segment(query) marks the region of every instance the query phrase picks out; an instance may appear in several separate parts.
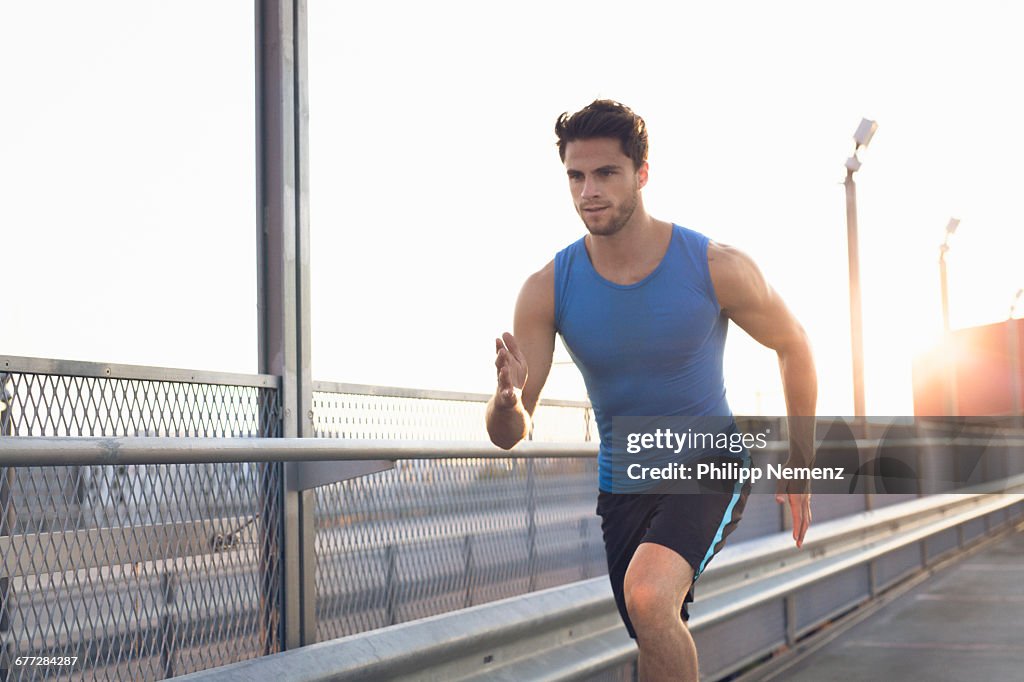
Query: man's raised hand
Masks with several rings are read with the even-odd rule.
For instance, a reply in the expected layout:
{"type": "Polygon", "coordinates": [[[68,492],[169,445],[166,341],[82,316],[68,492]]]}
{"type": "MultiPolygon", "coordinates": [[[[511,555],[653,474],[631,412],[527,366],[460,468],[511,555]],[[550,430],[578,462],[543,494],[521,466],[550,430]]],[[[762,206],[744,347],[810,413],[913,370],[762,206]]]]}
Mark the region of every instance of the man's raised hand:
{"type": "Polygon", "coordinates": [[[496,349],[497,388],[495,401],[496,407],[511,408],[517,404],[519,393],[525,385],[528,374],[527,362],[512,333],[505,332],[501,338],[495,339],[496,349]]]}

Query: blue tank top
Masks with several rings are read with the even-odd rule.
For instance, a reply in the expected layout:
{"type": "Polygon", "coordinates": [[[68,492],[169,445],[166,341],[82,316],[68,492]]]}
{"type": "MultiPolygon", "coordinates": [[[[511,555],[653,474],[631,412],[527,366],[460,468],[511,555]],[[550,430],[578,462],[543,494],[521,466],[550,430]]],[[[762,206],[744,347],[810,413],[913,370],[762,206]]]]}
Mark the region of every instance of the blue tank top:
{"type": "Polygon", "coordinates": [[[612,418],[623,416],[731,416],[724,385],[723,354],[729,320],[722,314],[710,277],[707,259],[708,237],[674,224],[668,250],[659,264],[645,279],[630,285],[615,284],[599,275],[592,265],[583,238],[563,249],[555,256],[555,327],[584,379],[600,434],[599,481],[601,490],[612,491],[613,468],[625,469],[623,457],[611,460],[612,418]]]}

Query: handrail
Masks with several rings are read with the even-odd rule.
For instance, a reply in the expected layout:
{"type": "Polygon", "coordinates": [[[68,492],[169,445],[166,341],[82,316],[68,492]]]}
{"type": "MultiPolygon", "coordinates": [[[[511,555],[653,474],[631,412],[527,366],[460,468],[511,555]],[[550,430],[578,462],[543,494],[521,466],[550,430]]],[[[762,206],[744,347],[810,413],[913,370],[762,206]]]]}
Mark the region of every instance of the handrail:
{"type": "MultiPolygon", "coordinates": [[[[6,436],[0,439],[0,466],[31,466],[212,463],[284,461],[327,461],[473,459],[546,458],[591,458],[597,456],[598,446],[596,442],[552,442],[524,441],[511,450],[504,450],[484,441],[397,440],[288,438],[112,437],[62,437],[6,436]]],[[[928,437],[885,440],[886,447],[895,448],[939,447],[953,443],[967,447],[983,447],[993,444],[989,439],[967,437],[955,439],[928,437]]],[[[869,451],[878,447],[882,440],[830,441],[819,445],[818,452],[854,446],[869,451]]],[[[766,447],[757,449],[753,456],[786,452],[788,445],[784,442],[769,441],[766,447]]],[[[1024,448],[1024,437],[1004,437],[998,442],[1000,446],[1024,448]]]]}
{"type": "Polygon", "coordinates": [[[597,455],[597,443],[549,443],[530,441],[521,443],[512,451],[505,451],[487,442],[350,439],[285,438],[269,439],[247,438],[145,437],[53,437],[10,436],[0,438],[0,466],[124,465],[288,461],[360,461],[364,460],[449,459],[566,458],[593,457],[597,455]]]}
{"type": "Polygon", "coordinates": [[[200,370],[56,359],[0,355],[0,373],[54,375],[74,377],[191,383],[266,388],[279,388],[281,378],[276,375],[231,373],[200,370]]]}

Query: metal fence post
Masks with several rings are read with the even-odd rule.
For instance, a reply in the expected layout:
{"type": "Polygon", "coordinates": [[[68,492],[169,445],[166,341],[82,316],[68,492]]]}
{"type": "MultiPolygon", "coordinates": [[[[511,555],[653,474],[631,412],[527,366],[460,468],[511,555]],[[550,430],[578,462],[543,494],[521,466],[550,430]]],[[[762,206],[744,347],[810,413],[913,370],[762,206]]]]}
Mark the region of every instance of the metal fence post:
{"type": "Polygon", "coordinates": [[[397,606],[396,602],[397,594],[397,549],[392,543],[386,546],[385,557],[386,564],[385,585],[385,597],[386,601],[385,608],[386,613],[385,620],[385,625],[393,625],[397,623],[397,606]]]}
{"type": "MultiPolygon", "coordinates": [[[[868,562],[868,566],[869,593],[873,599],[878,593],[878,568],[877,561],[873,559],[868,562]]],[[[866,487],[864,494],[865,507],[865,511],[869,512],[875,509],[874,493],[871,489],[866,487]]]]}
{"type": "Polygon", "coordinates": [[[796,596],[793,594],[789,594],[784,597],[784,610],[785,636],[786,644],[791,647],[795,645],[797,640],[796,596]]]}
{"type": "MultiPolygon", "coordinates": [[[[9,678],[14,656],[11,625],[11,602],[14,597],[9,576],[0,574],[0,682],[5,682],[9,678]]],[[[0,467],[0,536],[14,535],[15,519],[13,501],[13,490],[15,471],[13,467],[0,467]]],[[[0,377],[0,437],[13,435],[13,402],[14,398],[13,383],[10,373],[2,373],[0,377]]]]}
{"type": "Polygon", "coordinates": [[[465,590],[463,608],[467,608],[472,605],[472,591],[474,584],[474,567],[473,544],[473,534],[467,533],[464,538],[463,551],[465,590]]]}
{"type": "Polygon", "coordinates": [[[529,581],[529,591],[535,591],[537,582],[536,526],[536,488],[534,460],[532,458],[527,461],[526,467],[527,475],[527,498],[526,502],[527,512],[527,553],[529,581]]]}
{"type": "MultiPolygon", "coordinates": [[[[281,376],[280,393],[282,414],[281,437],[313,437],[312,387],[310,353],[310,306],[308,190],[308,126],[306,36],[307,16],[305,0],[256,0],[256,144],[259,372],[281,376]]],[[[316,618],[315,491],[299,491],[293,480],[297,474],[294,465],[284,466],[278,489],[282,533],[280,577],[283,587],[283,647],[289,649],[316,642],[316,618]]]]}
{"type": "Polygon", "coordinates": [[[581,549],[581,580],[587,580],[590,576],[590,552],[589,529],[588,518],[582,517],[578,520],[581,549]]]}
{"type": "Polygon", "coordinates": [[[162,614],[160,620],[160,651],[161,665],[165,678],[175,677],[175,646],[177,635],[177,625],[175,609],[177,586],[178,579],[175,571],[171,569],[161,573],[162,614]]]}

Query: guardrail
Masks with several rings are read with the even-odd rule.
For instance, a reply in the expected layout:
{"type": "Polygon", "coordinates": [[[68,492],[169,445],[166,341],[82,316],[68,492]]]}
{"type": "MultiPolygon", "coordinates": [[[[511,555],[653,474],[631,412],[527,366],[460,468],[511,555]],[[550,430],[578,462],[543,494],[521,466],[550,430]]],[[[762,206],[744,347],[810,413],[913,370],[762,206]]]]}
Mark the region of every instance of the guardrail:
{"type": "Polygon", "coordinates": [[[222,438],[218,439],[121,437],[108,438],[30,437],[11,436],[0,440],[0,466],[189,464],[243,462],[338,461],[361,461],[369,459],[403,460],[545,458],[563,458],[596,457],[598,444],[523,442],[513,452],[501,450],[488,443],[465,441],[389,441],[354,439],[323,439],[301,438],[254,439],[222,438]]]}
{"type": "MultiPolygon", "coordinates": [[[[1009,509],[1018,514],[1020,497],[1007,493],[1023,486],[1020,477],[993,482],[999,492],[930,496],[816,525],[802,552],[793,551],[787,532],[736,544],[726,549],[700,581],[700,598],[691,622],[697,640],[709,639],[702,647],[704,670],[724,674],[796,638],[837,613],[864,600],[946,552],[1004,522],[1009,509]],[[726,660],[713,644],[721,627],[728,627],[733,634],[747,632],[742,656],[733,647],[726,660]]],[[[362,673],[377,678],[412,655],[420,675],[425,658],[436,657],[442,667],[439,679],[479,657],[484,671],[494,672],[497,661],[508,661],[516,675],[543,671],[570,679],[629,659],[630,642],[625,640],[603,577],[585,587],[557,588],[504,602],[504,606],[486,605],[399,626],[407,648],[410,642],[436,640],[429,627],[452,633],[465,632],[458,642],[442,637],[433,650],[394,649],[395,658],[362,673]],[[549,654],[538,653],[544,641],[565,643],[549,654]],[[505,607],[528,620],[516,621],[501,615],[505,607]],[[510,632],[524,632],[525,641],[510,641],[510,632]],[[518,650],[532,652],[529,661],[516,659],[518,650]],[[548,613],[554,603],[565,605],[566,612],[548,613]],[[595,613],[593,624],[579,613],[595,613]],[[497,625],[509,621],[511,630],[497,625]],[[602,606],[592,605],[596,594],[602,606]]],[[[136,466],[192,463],[367,459],[490,461],[494,460],[594,458],[596,444],[525,442],[511,454],[483,443],[316,439],[33,438],[7,437],[0,439],[0,465],[53,464],[136,466]]],[[[166,571],[168,584],[154,589],[154,606],[144,616],[146,647],[165,646],[167,637],[202,631],[191,620],[176,615],[172,625],[159,625],[174,612],[173,563],[183,560],[164,553],[161,526],[138,528],[137,543],[148,561],[166,571]]],[[[19,559],[8,567],[14,576],[75,569],[76,557],[53,552],[64,546],[85,548],[92,536],[77,530],[53,533],[5,536],[2,540],[4,553],[19,559]]],[[[249,543],[235,542],[232,523],[193,523],[194,541],[186,553],[249,551],[249,543]],[[218,534],[223,540],[217,548],[210,544],[218,534]]],[[[460,604],[472,603],[468,590],[473,580],[482,577],[472,541],[456,537],[466,561],[465,574],[432,576],[432,582],[452,582],[460,604]]],[[[929,448],[948,453],[950,439],[890,439],[884,443],[889,454],[902,450],[910,460],[929,448]]],[[[340,645],[383,651],[390,627],[313,647],[340,645]]],[[[853,450],[868,457],[879,441],[829,443],[820,452],[853,450]]],[[[391,572],[398,571],[399,551],[426,552],[414,542],[383,552],[391,572]]],[[[991,439],[961,438],[955,443],[971,453],[992,445],[991,439]]],[[[1019,451],[1024,442],[1016,438],[1000,438],[998,451],[1019,451]]],[[[770,443],[764,457],[783,458],[785,444],[770,443]]],[[[389,587],[386,602],[375,607],[394,613],[398,607],[389,587]]],[[[871,505],[869,496],[829,495],[842,503],[855,497],[871,505]]],[[[357,585],[363,599],[371,599],[372,587],[357,585]]],[[[294,675],[307,664],[288,664],[294,675]]],[[[106,560],[82,565],[94,571],[106,560]]],[[[112,534],[106,530],[92,533],[101,539],[112,534]]],[[[276,659],[267,658],[248,663],[255,666],[276,659]]],[[[289,655],[322,650],[305,648],[289,655]]],[[[130,631],[117,636],[133,638],[130,631]]]]}
{"type": "MultiPolygon", "coordinates": [[[[598,451],[598,443],[524,441],[510,451],[502,450],[488,443],[473,441],[401,440],[286,438],[266,439],[235,438],[65,437],[33,437],[9,436],[0,441],[0,466],[182,464],[248,462],[336,461],[477,459],[489,460],[555,458],[594,458],[598,451]]],[[[1024,447],[1024,438],[1017,436],[1002,437],[997,443],[990,438],[966,436],[953,439],[939,438],[862,439],[854,441],[828,441],[815,448],[820,456],[824,452],[853,450],[869,453],[882,445],[889,449],[925,450],[953,446],[963,449],[997,447],[1010,449],[1024,447]]],[[[788,452],[788,443],[768,441],[765,447],[757,447],[758,456],[769,457],[788,452]]]]}
{"type": "MultiPolygon", "coordinates": [[[[357,635],[186,676],[183,681],[275,679],[290,682],[437,679],[579,680],[632,660],[636,648],[621,625],[606,578],[599,578],[357,635]]],[[[1010,492],[937,495],[820,524],[801,550],[796,549],[787,533],[727,547],[700,580],[701,599],[693,606],[690,627],[703,654],[703,673],[708,680],[731,674],[786,642],[787,630],[760,633],[769,641],[742,650],[743,638],[736,636],[736,620],[768,604],[784,609],[784,599],[852,569],[870,567],[881,558],[911,547],[920,561],[900,577],[925,567],[935,559],[918,546],[951,530],[958,531],[957,547],[963,547],[989,532],[983,522],[1002,512],[1001,525],[1024,512],[1024,475],[998,484],[1010,492]],[[729,652],[714,646],[715,629],[730,627],[729,652]]],[[[815,627],[832,614],[825,614],[803,627],[815,627]]]]}

